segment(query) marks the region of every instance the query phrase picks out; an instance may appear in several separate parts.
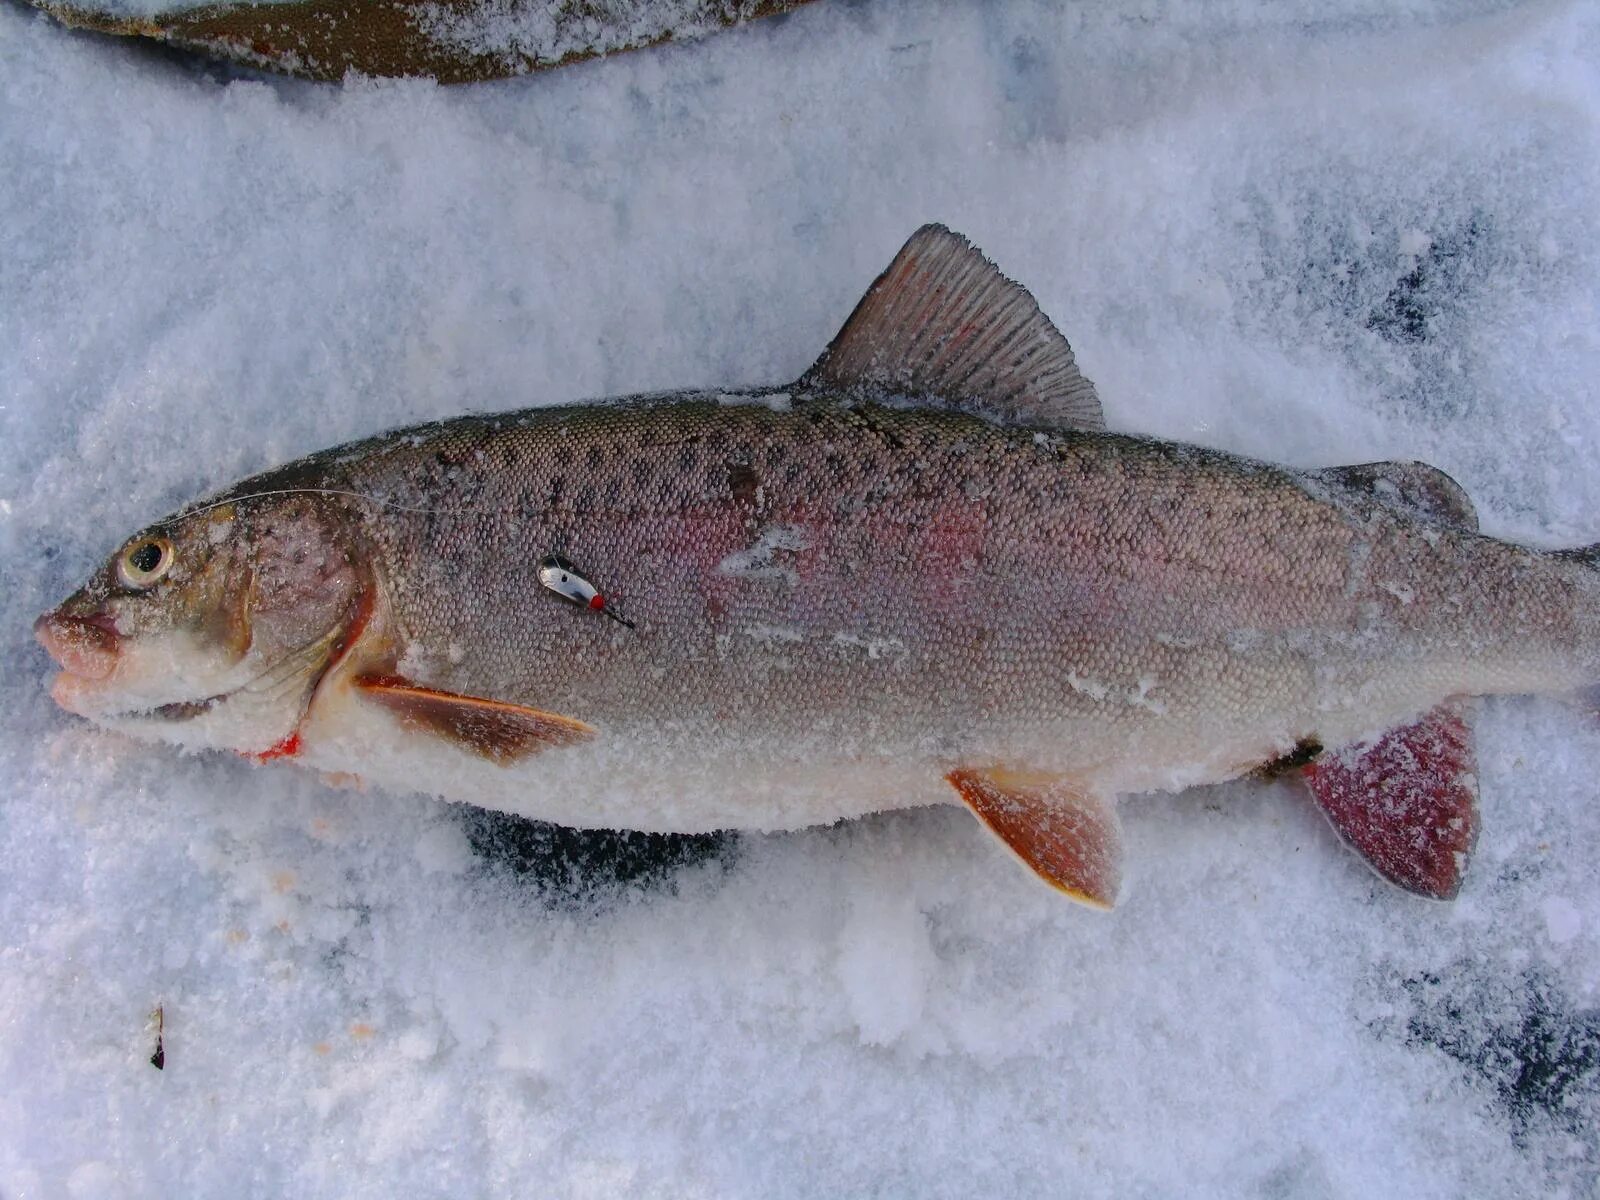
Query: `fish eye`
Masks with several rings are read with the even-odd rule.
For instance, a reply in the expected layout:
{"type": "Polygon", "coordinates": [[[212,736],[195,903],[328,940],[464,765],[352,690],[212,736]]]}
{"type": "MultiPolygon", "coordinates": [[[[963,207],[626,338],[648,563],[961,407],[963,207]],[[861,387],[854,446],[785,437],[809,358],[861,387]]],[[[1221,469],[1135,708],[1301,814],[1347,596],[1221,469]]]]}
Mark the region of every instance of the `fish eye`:
{"type": "Polygon", "coordinates": [[[118,559],[117,572],[119,580],[124,586],[136,590],[147,589],[164,577],[170,569],[175,558],[173,544],[164,537],[143,538],[130,545],[118,559]]]}

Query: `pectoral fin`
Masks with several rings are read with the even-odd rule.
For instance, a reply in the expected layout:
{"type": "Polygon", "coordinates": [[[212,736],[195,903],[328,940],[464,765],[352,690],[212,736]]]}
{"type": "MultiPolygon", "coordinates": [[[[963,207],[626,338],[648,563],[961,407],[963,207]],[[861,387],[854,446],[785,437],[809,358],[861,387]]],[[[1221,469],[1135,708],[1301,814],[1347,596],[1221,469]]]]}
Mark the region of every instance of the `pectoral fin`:
{"type": "Polygon", "coordinates": [[[596,731],[582,721],[514,704],[430,689],[395,676],[362,676],[354,684],[367,697],[389,710],[407,727],[424,730],[494,762],[507,765],[545,749],[577,743],[593,737],[596,731]]]}
{"type": "Polygon", "coordinates": [[[1041,879],[1072,898],[1101,909],[1112,908],[1120,887],[1122,853],[1120,824],[1109,800],[1072,781],[1058,776],[1000,770],[957,769],[946,776],[981,822],[1041,879]]]}
{"type": "Polygon", "coordinates": [[[1412,893],[1435,899],[1451,899],[1458,893],[1478,832],[1476,760],[1465,701],[1448,701],[1410,725],[1390,731],[1375,741],[1321,757],[1304,771],[1312,793],[1342,839],[1387,880],[1412,893]]]}

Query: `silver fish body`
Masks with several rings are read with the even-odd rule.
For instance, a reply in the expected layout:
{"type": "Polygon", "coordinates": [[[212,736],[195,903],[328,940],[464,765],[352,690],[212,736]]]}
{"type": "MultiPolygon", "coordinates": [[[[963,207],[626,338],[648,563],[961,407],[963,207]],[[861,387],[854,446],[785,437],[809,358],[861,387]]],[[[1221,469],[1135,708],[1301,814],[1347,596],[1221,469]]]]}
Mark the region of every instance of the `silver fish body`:
{"type": "MultiPolygon", "coordinates": [[[[985,414],[894,393],[893,378],[845,389],[823,369],[789,389],[744,394],[692,393],[443,421],[327,451],[246,481],[136,536],[235,548],[205,604],[188,603],[186,656],[204,627],[249,642],[229,687],[197,696],[169,671],[171,697],[147,687],[130,710],[115,668],[62,700],[85,715],[195,745],[295,754],[313,766],[570,824],[687,832],[730,827],[789,828],[948,798],[952,772],[1006,772],[999,794],[1042,796],[1037,780],[1070,780],[1070,794],[1104,796],[1227,779],[1295,754],[1354,745],[1414,720],[1450,696],[1573,689],[1600,679],[1600,576],[1584,552],[1545,552],[1480,535],[1459,491],[1441,474],[1415,464],[1300,472],[1193,446],[985,414]],[[296,595],[270,661],[256,658],[255,630],[266,595],[296,595]],[[557,555],[599,597],[592,612],[542,585],[539,565],[557,555]]],[[[117,594],[106,573],[44,622],[46,644],[96,643],[81,623],[94,618],[119,642],[139,639],[124,614],[149,597],[117,594]]]]}

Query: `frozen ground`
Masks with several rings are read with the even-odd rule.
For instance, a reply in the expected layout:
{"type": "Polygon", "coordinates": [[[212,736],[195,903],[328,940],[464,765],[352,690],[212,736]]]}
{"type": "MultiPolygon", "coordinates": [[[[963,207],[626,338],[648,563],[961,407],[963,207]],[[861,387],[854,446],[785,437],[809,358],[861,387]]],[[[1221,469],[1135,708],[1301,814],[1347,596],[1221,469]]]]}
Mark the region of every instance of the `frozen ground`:
{"type": "Polygon", "coordinates": [[[299,452],[407,420],[655,387],[787,380],[808,364],[906,234],[928,218],[962,229],[1030,287],[1073,340],[1116,425],[1306,464],[1403,456],[1430,458],[1471,488],[1490,531],[1558,544],[1600,539],[1600,77],[1600,15],[1587,3],[994,3],[825,0],[792,17],[546,76],[477,88],[256,81],[63,29],[16,4],[0,5],[0,647],[0,940],[0,1195],[21,1197],[1074,1195],[1324,1197],[1591,1196],[1600,1178],[1600,818],[1596,721],[1550,700],[1491,703],[1480,722],[1485,834],[1462,899],[1439,907],[1379,886],[1289,785],[1245,784],[1124,804],[1134,879],[1111,918],[1067,904],[1026,878],[956,809],[923,810],[782,838],[745,836],[642,883],[555,887],[570,855],[421,797],[332,793],[297,772],[134,747],[53,711],[27,625],[132,528],[200,491],[299,452]],[[166,1012],[165,1071],[149,1066],[155,1005],[166,1012]]]}

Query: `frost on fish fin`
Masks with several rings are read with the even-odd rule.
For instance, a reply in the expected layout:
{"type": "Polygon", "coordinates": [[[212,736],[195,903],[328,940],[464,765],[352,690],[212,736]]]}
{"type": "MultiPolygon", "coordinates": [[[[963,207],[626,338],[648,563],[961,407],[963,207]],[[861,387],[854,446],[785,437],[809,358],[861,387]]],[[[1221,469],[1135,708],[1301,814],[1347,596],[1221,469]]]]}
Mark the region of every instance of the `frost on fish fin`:
{"type": "Polygon", "coordinates": [[[1103,797],[1067,779],[1056,776],[999,770],[958,769],[945,776],[979,820],[1040,878],[1073,899],[1104,910],[1113,907],[1120,887],[1122,851],[1120,825],[1113,806],[1103,797]]]}
{"type": "Polygon", "coordinates": [[[1414,461],[1384,461],[1371,463],[1332,467],[1310,472],[1315,477],[1348,489],[1365,492],[1393,506],[1435,522],[1477,532],[1479,525],[1475,508],[1464,488],[1445,472],[1428,464],[1414,461]]]}
{"type": "Polygon", "coordinates": [[[1414,723],[1385,733],[1378,740],[1326,755],[1306,768],[1305,775],[1312,793],[1342,839],[1386,879],[1412,893],[1436,899],[1453,899],[1459,890],[1478,832],[1476,762],[1467,701],[1446,701],[1414,723]]]}
{"type": "Polygon", "coordinates": [[[799,388],[846,392],[868,389],[939,400],[955,408],[978,412],[1028,427],[1103,430],[1103,414],[1092,383],[1079,372],[1070,346],[1023,287],[1008,279],[965,238],[938,224],[918,229],[867,292],[829,347],[800,381],[799,388]]]}
{"type": "Polygon", "coordinates": [[[360,677],[354,683],[364,694],[392,712],[405,727],[424,730],[494,762],[506,765],[543,750],[587,740],[596,734],[593,727],[572,718],[504,702],[473,697],[421,687],[399,677],[377,675],[360,677]]]}

